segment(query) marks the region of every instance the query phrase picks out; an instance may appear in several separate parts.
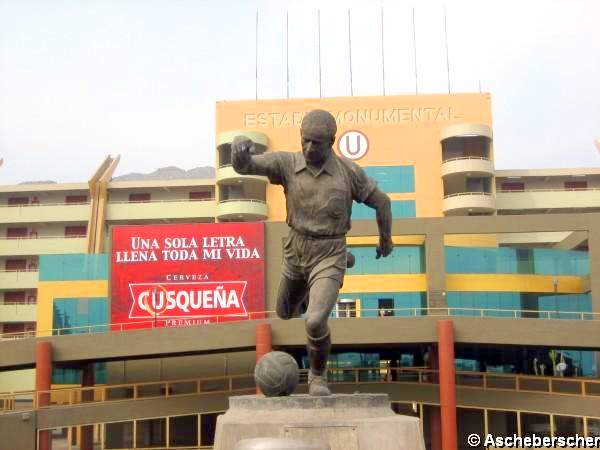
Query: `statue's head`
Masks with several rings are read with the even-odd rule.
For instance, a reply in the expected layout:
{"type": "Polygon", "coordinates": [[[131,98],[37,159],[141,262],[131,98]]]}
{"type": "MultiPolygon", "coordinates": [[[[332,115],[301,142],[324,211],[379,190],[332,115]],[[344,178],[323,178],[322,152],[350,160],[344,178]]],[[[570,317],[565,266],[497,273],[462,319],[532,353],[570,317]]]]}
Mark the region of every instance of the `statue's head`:
{"type": "Polygon", "coordinates": [[[329,112],[322,110],[313,110],[306,114],[303,119],[301,125],[301,137],[303,154],[307,162],[319,164],[325,161],[332,151],[332,147],[335,141],[335,136],[337,131],[337,127],[335,119],[329,112]]]}

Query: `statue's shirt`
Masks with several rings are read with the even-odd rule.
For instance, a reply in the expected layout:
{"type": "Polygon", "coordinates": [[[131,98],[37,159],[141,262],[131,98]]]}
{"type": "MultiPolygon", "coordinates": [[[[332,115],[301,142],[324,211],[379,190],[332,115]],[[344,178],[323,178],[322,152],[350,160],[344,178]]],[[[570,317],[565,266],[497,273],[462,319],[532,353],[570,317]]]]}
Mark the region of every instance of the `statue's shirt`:
{"type": "Polygon", "coordinates": [[[375,181],[366,175],[363,169],[353,162],[332,152],[327,160],[318,172],[313,172],[307,165],[302,153],[280,152],[270,152],[254,157],[249,172],[266,175],[271,183],[283,185],[286,199],[287,224],[301,234],[317,237],[341,237],[349,231],[351,224],[350,220],[353,200],[363,204],[376,187],[375,181]]]}

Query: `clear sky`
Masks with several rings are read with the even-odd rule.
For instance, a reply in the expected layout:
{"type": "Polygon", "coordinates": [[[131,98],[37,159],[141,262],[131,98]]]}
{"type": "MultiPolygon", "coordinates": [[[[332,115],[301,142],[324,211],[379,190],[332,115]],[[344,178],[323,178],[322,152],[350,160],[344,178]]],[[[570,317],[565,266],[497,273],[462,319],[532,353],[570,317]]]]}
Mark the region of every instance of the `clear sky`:
{"type": "Polygon", "coordinates": [[[216,101],[255,98],[255,13],[259,11],[258,56],[258,98],[281,98],[286,96],[286,14],[289,10],[290,97],[318,97],[317,9],[321,10],[322,72],[322,96],[350,96],[347,9],[351,10],[351,24],[354,95],[382,95],[381,7],[384,12],[385,91],[387,95],[415,93],[412,12],[414,6],[419,93],[447,92],[444,11],[446,7],[451,85],[452,92],[492,92],[496,168],[600,167],[600,154],[592,142],[600,136],[600,7],[599,0],[491,1],[385,1],[177,0],[0,0],[0,157],[5,159],[0,171],[0,185],[30,180],[86,181],[108,153],[122,155],[117,175],[135,171],[148,172],[171,164],[185,169],[214,163],[214,113],[216,101]]]}

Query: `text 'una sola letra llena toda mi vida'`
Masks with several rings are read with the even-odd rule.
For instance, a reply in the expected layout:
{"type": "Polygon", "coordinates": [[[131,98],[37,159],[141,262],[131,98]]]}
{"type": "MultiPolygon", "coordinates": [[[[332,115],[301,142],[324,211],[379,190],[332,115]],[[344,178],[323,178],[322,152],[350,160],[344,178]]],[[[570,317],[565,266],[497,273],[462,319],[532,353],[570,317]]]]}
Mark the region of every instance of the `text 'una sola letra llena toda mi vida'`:
{"type": "Polygon", "coordinates": [[[230,259],[235,260],[260,259],[261,257],[257,248],[247,247],[242,236],[205,236],[200,238],[190,237],[166,237],[161,239],[134,237],[130,237],[130,249],[115,251],[115,263],[169,261],[189,261],[230,259]]]}

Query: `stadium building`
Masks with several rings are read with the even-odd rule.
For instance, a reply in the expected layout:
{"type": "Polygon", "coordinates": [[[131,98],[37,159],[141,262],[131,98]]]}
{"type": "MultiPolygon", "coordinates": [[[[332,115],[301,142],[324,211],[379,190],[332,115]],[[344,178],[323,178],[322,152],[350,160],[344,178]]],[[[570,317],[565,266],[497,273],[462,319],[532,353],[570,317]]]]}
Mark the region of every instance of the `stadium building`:
{"type": "Polygon", "coordinates": [[[57,449],[212,448],[216,417],[226,409],[228,396],[254,392],[252,373],[256,358],[273,347],[287,350],[306,368],[303,320],[280,321],[273,313],[280,273],[283,240],[287,234],[284,192],[264,177],[240,175],[232,169],[230,143],[240,133],[256,142],[256,152],[299,151],[299,125],[305,112],[316,108],[330,110],[339,125],[334,151],[357,162],[392,199],[394,252],[389,258],[375,260],[377,232],[373,211],[355,203],[347,244],[357,261],[347,274],[330,323],[334,337],[329,374],[335,392],[388,392],[395,412],[420,417],[427,447],[431,450],[465,448],[468,434],[563,436],[600,436],[600,385],[597,362],[600,334],[600,169],[496,170],[490,94],[457,94],[220,102],[216,107],[215,176],[157,177],[153,179],[112,179],[119,158],[107,157],[86,183],[27,183],[0,188],[0,449],[57,449]]]}

